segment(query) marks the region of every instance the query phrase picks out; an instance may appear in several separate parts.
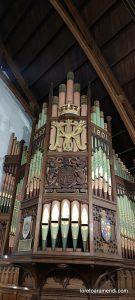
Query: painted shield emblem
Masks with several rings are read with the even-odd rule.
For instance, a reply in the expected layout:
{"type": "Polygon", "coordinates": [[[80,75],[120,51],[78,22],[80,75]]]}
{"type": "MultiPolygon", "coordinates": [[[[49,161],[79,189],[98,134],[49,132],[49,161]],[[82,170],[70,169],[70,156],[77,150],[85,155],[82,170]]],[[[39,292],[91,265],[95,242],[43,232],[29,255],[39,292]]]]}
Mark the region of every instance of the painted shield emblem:
{"type": "Polygon", "coordinates": [[[109,242],[109,241],[111,237],[111,222],[109,218],[107,217],[105,213],[102,213],[101,222],[101,235],[103,239],[107,242],[109,242]]]}
{"type": "Polygon", "coordinates": [[[32,218],[31,216],[27,216],[29,217],[25,217],[24,220],[22,234],[24,239],[26,239],[28,236],[30,231],[32,218]]]}

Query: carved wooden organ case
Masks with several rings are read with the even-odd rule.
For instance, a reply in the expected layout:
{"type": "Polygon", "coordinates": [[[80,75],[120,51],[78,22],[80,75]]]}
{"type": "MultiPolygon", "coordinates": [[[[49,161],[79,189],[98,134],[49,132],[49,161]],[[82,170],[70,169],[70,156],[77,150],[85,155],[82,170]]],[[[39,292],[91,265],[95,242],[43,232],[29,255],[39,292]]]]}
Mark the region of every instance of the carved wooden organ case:
{"type": "MultiPolygon", "coordinates": [[[[69,255],[86,255],[104,257],[120,257],[122,254],[121,249],[120,234],[122,237],[122,245],[123,257],[125,255],[134,257],[134,236],[133,231],[135,224],[135,218],[131,210],[132,222],[132,235],[125,241],[126,235],[129,231],[124,231],[126,224],[120,222],[124,219],[119,219],[119,213],[123,215],[123,206],[119,205],[121,196],[126,194],[119,183],[116,186],[117,174],[115,165],[118,159],[112,149],[112,143],[110,127],[110,118],[108,118],[108,125],[105,121],[103,112],[100,109],[100,105],[99,101],[94,101],[94,105],[90,105],[90,99],[89,94],[80,96],[80,85],[74,82],[74,75],[70,71],[67,76],[67,84],[61,84],[59,87],[59,96],[54,96],[50,93],[48,109],[45,103],[37,125],[33,128],[27,164],[25,170],[23,189],[23,199],[21,203],[21,209],[20,224],[17,229],[16,242],[14,248],[14,252],[23,253],[38,253],[42,254],[53,253],[66,253],[69,255]],[[130,245],[125,249],[125,243],[130,245]],[[132,249],[129,255],[128,248],[132,249]]],[[[132,191],[132,209],[135,203],[134,191],[132,191]]]]}

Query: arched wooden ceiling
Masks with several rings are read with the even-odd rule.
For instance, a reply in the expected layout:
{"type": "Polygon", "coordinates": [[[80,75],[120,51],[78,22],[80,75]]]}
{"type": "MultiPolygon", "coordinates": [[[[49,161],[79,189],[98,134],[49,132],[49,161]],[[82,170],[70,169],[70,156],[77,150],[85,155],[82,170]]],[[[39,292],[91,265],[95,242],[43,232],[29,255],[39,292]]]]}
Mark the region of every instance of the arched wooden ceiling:
{"type": "MultiPolygon", "coordinates": [[[[30,91],[39,104],[48,100],[48,95],[50,84],[53,81],[54,93],[58,93],[58,88],[59,84],[66,81],[66,75],[69,70],[73,71],[75,75],[75,81],[81,82],[81,87],[82,93],[86,93],[88,82],[91,82],[92,94],[92,100],[100,99],[101,107],[104,111],[106,116],[111,114],[112,118],[112,124],[113,144],[116,152],[120,154],[121,159],[125,162],[128,168],[133,168],[133,160],[135,157],[135,149],[123,122],[102,83],[83,51],[63,21],[48,0],[0,0],[0,36],[3,43],[17,67],[19,71],[30,91]]],[[[77,7],[91,32],[97,44],[108,63],[113,73],[125,92],[133,108],[135,108],[135,27],[134,16],[126,6],[125,1],[119,0],[74,0],[73,2],[77,7]]],[[[1,66],[7,73],[9,77],[23,96],[28,103],[28,98],[24,94],[10,68],[1,58],[1,66]]],[[[64,0],[60,2],[64,5],[64,0]]]]}

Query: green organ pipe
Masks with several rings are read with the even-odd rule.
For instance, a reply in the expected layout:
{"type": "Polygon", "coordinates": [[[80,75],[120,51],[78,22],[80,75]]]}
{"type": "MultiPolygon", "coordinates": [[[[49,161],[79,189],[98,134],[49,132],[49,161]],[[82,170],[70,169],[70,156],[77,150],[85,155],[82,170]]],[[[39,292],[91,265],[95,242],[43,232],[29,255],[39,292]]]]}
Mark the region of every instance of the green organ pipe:
{"type": "Polygon", "coordinates": [[[67,246],[67,241],[69,229],[70,223],[70,204],[69,200],[65,199],[62,201],[61,208],[61,227],[62,243],[63,249],[65,250],[67,246]]]}
{"type": "Polygon", "coordinates": [[[70,222],[69,219],[63,218],[61,218],[61,228],[62,242],[63,249],[66,249],[67,245],[67,241],[69,229],[70,222]]]}
{"type": "Polygon", "coordinates": [[[45,250],[47,245],[47,238],[49,229],[50,217],[50,210],[51,204],[49,203],[50,204],[46,204],[43,206],[43,210],[42,221],[41,227],[42,243],[42,250],[45,250]]]}
{"type": "Polygon", "coordinates": [[[56,244],[59,228],[59,221],[60,207],[60,203],[57,201],[53,201],[52,205],[51,218],[51,235],[52,249],[54,250],[56,246],[56,244]]]}
{"type": "Polygon", "coordinates": [[[73,250],[76,251],[78,238],[79,232],[79,203],[77,201],[73,201],[72,203],[71,210],[71,228],[72,236],[73,246],[73,250]]]}
{"type": "Polygon", "coordinates": [[[83,245],[83,248],[84,252],[85,252],[87,248],[88,234],[88,205],[82,204],[81,207],[81,233],[83,245]]]}

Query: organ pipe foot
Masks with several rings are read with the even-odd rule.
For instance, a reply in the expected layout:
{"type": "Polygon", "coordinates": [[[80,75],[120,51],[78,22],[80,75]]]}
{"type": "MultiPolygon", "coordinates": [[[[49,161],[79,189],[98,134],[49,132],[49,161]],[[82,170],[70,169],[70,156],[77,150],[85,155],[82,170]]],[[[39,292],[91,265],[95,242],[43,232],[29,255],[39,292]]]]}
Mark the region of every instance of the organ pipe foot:
{"type": "Polygon", "coordinates": [[[52,249],[55,250],[56,243],[56,239],[52,239],[52,249]]]}
{"type": "Polygon", "coordinates": [[[61,226],[62,240],[63,249],[66,249],[67,243],[68,234],[69,228],[69,220],[68,219],[66,220],[62,219],[61,222],[61,226]]]}
{"type": "Polygon", "coordinates": [[[110,201],[112,201],[112,195],[110,195],[108,196],[110,201]]]}
{"type": "Polygon", "coordinates": [[[42,232],[41,230],[42,236],[42,250],[45,250],[46,246],[48,232],[49,226],[48,224],[42,224],[42,229],[41,227],[42,232]]]}
{"type": "Polygon", "coordinates": [[[73,239],[73,250],[76,251],[77,245],[77,239],[73,239]]]}
{"type": "Polygon", "coordinates": [[[67,244],[67,236],[66,238],[62,238],[62,244],[63,250],[66,250],[67,244]]]}
{"type": "Polygon", "coordinates": [[[57,237],[59,228],[59,224],[57,223],[51,223],[51,235],[52,247],[53,251],[55,249],[57,237]]]}
{"type": "Polygon", "coordinates": [[[99,196],[102,197],[102,189],[99,189],[99,196]]]}
{"type": "Polygon", "coordinates": [[[104,192],[104,198],[107,199],[107,192],[104,192]]]}
{"type": "Polygon", "coordinates": [[[95,188],[95,196],[99,195],[98,194],[98,189],[95,188]]]}
{"type": "Polygon", "coordinates": [[[74,221],[75,222],[72,222],[71,226],[72,236],[73,242],[73,246],[74,252],[76,250],[78,237],[79,231],[79,226],[78,222],[74,221]]]}
{"type": "Polygon", "coordinates": [[[84,252],[86,252],[87,246],[87,241],[83,241],[83,248],[84,252]]]}
{"type": "Polygon", "coordinates": [[[46,240],[42,240],[42,249],[43,251],[46,250],[47,241],[46,240]]]}
{"type": "Polygon", "coordinates": [[[83,244],[83,249],[85,253],[87,245],[88,233],[88,225],[87,224],[85,225],[81,225],[81,232],[83,244]]]}

